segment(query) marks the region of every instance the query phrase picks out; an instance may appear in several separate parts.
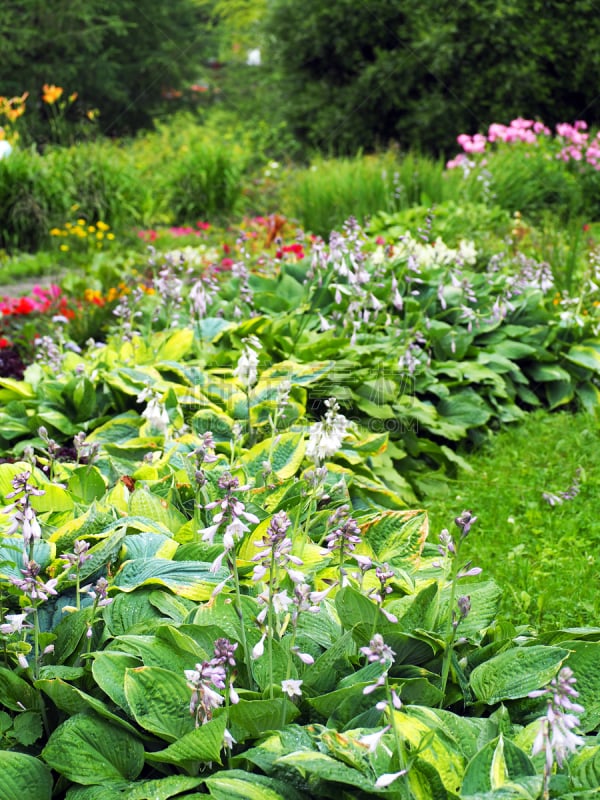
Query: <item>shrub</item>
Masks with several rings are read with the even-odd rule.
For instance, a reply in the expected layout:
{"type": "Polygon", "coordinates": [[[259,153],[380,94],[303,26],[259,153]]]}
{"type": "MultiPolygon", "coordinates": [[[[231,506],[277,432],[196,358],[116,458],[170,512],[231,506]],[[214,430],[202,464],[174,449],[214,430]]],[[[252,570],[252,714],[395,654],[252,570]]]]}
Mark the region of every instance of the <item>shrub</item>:
{"type": "Polygon", "coordinates": [[[247,160],[243,152],[238,148],[217,142],[209,141],[197,141],[180,151],[170,170],[165,177],[165,199],[175,221],[180,222],[193,222],[199,219],[208,219],[222,218],[234,212],[242,198],[242,182],[247,160]]]}
{"type": "Polygon", "coordinates": [[[34,251],[47,243],[53,215],[64,213],[66,209],[64,186],[59,175],[52,170],[47,160],[32,151],[17,151],[8,158],[0,160],[0,218],[2,222],[0,229],[0,247],[10,251],[16,249],[34,251]]]}

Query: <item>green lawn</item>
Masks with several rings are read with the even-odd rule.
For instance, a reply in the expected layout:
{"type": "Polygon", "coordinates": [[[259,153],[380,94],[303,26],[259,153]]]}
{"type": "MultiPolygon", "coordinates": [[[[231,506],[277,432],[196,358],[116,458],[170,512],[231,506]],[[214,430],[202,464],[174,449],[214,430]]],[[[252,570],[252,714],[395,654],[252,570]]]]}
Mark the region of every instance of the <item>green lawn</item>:
{"type": "Polygon", "coordinates": [[[431,516],[431,541],[435,540],[442,528],[451,526],[452,519],[464,509],[470,509],[479,516],[464,547],[470,559],[484,570],[484,576],[494,578],[504,589],[504,611],[514,623],[529,623],[540,630],[558,626],[600,625],[600,521],[598,502],[600,483],[600,462],[598,455],[600,424],[589,415],[539,412],[530,415],[524,423],[501,432],[482,450],[468,458],[474,470],[470,474],[463,472],[458,479],[449,483],[447,497],[424,502],[431,516]],[[556,494],[569,488],[578,467],[582,468],[580,492],[575,498],[552,507],[543,498],[544,491],[556,494]]]}

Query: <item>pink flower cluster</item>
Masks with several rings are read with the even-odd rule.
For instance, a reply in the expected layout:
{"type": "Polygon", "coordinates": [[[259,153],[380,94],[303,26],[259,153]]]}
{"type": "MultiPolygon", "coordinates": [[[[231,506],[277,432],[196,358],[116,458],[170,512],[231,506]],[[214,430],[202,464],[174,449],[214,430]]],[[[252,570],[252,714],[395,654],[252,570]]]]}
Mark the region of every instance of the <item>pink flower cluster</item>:
{"type": "MultiPolygon", "coordinates": [[[[551,137],[551,130],[541,122],[517,117],[508,126],[496,123],[490,124],[487,135],[477,133],[472,136],[465,134],[458,135],[457,140],[463,151],[453,159],[447,162],[446,167],[450,169],[469,166],[467,155],[481,154],[486,151],[488,143],[501,142],[508,143],[521,142],[532,145],[537,145],[540,137],[551,137]]],[[[596,169],[600,171],[600,132],[590,142],[586,121],[578,120],[574,124],[560,123],[556,125],[556,143],[562,146],[556,157],[566,162],[573,161],[585,161],[596,169]]]]}
{"type": "Polygon", "coordinates": [[[572,125],[565,123],[559,123],[556,127],[556,133],[563,145],[561,150],[557,157],[566,162],[572,160],[580,162],[585,160],[589,164],[596,170],[600,170],[600,130],[592,140],[590,140],[585,121],[578,120],[572,125]]]}

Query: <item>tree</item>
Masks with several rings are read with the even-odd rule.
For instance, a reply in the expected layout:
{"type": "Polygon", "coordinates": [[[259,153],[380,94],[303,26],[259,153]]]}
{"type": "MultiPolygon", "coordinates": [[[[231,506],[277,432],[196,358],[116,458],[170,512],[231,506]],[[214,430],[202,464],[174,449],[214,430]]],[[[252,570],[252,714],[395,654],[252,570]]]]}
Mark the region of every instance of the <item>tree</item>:
{"type": "Polygon", "coordinates": [[[265,24],[270,50],[265,60],[282,82],[288,99],[284,111],[295,134],[311,147],[339,152],[351,152],[395,140],[403,147],[415,146],[439,153],[453,149],[457,133],[480,130],[492,122],[507,122],[516,115],[539,117],[549,123],[581,117],[591,122],[598,118],[600,73],[600,20],[594,0],[451,0],[371,0],[359,4],[351,0],[334,0],[326,5],[319,0],[271,0],[265,24]]]}
{"type": "Polygon", "coordinates": [[[200,66],[210,53],[208,49],[211,33],[208,12],[195,0],[171,0],[168,4],[161,0],[52,0],[4,0],[0,17],[0,94],[9,95],[30,91],[29,111],[36,106],[41,109],[40,97],[43,84],[61,85],[67,93],[78,92],[80,107],[100,109],[100,130],[111,135],[129,132],[151,124],[152,117],[163,109],[170,96],[197,76],[200,66]]]}

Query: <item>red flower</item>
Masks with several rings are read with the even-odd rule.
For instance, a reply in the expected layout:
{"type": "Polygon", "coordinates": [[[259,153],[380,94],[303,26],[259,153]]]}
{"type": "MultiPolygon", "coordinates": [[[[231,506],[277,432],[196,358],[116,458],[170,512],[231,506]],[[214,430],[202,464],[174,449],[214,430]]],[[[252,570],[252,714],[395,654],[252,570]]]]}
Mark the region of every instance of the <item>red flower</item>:
{"type": "Polygon", "coordinates": [[[221,261],[221,268],[226,269],[231,269],[234,263],[234,260],[230,258],[223,258],[221,261]]]}
{"type": "MultiPolygon", "coordinates": [[[[293,243],[295,244],[285,246],[278,252],[282,253],[293,253],[297,258],[299,260],[303,259],[305,256],[302,244],[298,243],[293,243]]],[[[277,255],[276,257],[281,258],[281,255],[277,255]]]]}
{"type": "Polygon", "coordinates": [[[6,348],[10,346],[10,342],[5,338],[4,337],[0,337],[0,349],[2,349],[6,348]]]}
{"type": "Polygon", "coordinates": [[[202,230],[209,230],[211,226],[210,225],[209,223],[201,221],[198,221],[196,224],[197,227],[202,230]]]}
{"type": "Polygon", "coordinates": [[[29,314],[36,309],[36,304],[28,297],[21,297],[16,303],[13,307],[13,313],[25,315],[29,314]]]}

